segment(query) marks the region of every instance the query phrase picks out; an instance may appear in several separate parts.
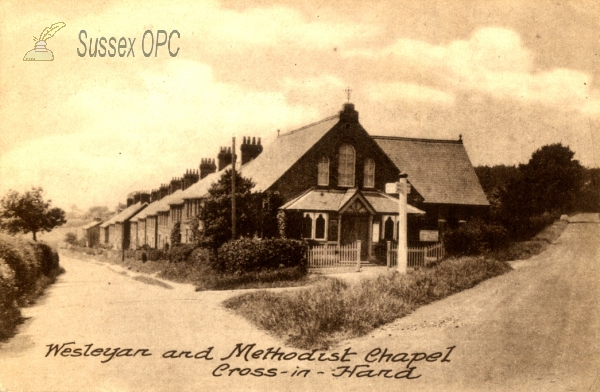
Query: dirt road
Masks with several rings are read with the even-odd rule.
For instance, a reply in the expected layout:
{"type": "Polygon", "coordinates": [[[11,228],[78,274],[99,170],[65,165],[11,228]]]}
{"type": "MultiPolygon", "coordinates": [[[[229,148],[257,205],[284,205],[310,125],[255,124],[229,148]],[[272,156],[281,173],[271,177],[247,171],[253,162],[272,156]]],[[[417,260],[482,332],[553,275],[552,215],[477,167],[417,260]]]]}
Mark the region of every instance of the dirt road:
{"type": "Polygon", "coordinates": [[[287,347],[221,307],[220,302],[235,292],[195,292],[191,286],[169,283],[170,287],[134,279],[136,275],[105,264],[81,261],[63,257],[61,261],[67,271],[36,306],[23,310],[28,319],[13,339],[0,345],[0,391],[73,391],[304,390],[525,390],[600,391],[600,223],[585,223],[593,217],[581,215],[545,253],[525,262],[517,262],[515,271],[423,308],[362,338],[344,342],[318,359],[320,352],[313,354],[287,347]],[[248,348],[248,361],[235,357],[226,358],[239,343],[257,345],[248,348]],[[269,347],[280,348],[288,357],[271,352],[271,359],[263,360],[269,347]],[[50,351],[49,345],[71,343],[61,347],[70,349],[50,351]],[[407,363],[412,357],[414,370],[409,374],[407,363]]]}

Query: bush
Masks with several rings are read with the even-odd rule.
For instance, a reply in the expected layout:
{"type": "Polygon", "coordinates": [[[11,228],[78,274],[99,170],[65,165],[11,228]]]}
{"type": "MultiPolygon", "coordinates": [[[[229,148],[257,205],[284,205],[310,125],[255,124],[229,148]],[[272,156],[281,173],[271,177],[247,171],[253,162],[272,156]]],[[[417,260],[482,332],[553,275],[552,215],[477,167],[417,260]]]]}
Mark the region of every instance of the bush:
{"type": "Polygon", "coordinates": [[[479,219],[470,221],[456,229],[447,231],[444,235],[444,239],[446,251],[450,254],[460,254],[471,255],[484,253],[488,251],[495,250],[507,245],[509,241],[508,232],[503,226],[499,225],[489,224],[479,219]]]}
{"type": "Polygon", "coordinates": [[[186,262],[194,250],[196,246],[195,244],[182,244],[184,245],[179,245],[171,247],[171,249],[167,252],[168,258],[170,263],[186,262]]]}
{"type": "Polygon", "coordinates": [[[73,245],[77,245],[77,236],[75,233],[71,232],[67,232],[65,235],[64,241],[68,244],[73,245]]]}
{"type": "Polygon", "coordinates": [[[218,251],[218,255],[214,265],[215,269],[222,272],[235,274],[239,274],[267,269],[276,269],[282,267],[298,267],[305,270],[307,266],[306,256],[306,244],[302,241],[287,239],[276,238],[272,239],[257,239],[241,238],[241,239],[230,241],[222,245],[218,251]]]}

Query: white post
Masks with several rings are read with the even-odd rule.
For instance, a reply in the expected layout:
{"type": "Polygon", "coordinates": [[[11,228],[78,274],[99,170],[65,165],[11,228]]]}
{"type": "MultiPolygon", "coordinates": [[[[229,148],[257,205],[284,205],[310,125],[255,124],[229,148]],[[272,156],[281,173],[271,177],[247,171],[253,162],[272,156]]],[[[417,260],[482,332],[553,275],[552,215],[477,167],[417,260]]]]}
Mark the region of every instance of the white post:
{"type": "Polygon", "coordinates": [[[356,241],[357,247],[357,257],[356,264],[357,262],[356,268],[356,272],[360,272],[361,270],[361,241],[359,240],[356,241]]]}
{"type": "Polygon", "coordinates": [[[399,201],[399,213],[398,246],[397,269],[400,274],[407,274],[408,249],[407,244],[407,196],[408,192],[407,181],[407,174],[401,174],[398,185],[399,201]]]}

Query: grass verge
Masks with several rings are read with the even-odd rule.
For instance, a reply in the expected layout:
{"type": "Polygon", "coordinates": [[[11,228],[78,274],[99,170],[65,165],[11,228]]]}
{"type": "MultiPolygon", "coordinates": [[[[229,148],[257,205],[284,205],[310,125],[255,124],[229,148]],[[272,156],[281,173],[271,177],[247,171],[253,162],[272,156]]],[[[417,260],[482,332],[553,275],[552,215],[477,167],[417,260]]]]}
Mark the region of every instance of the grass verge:
{"type": "Polygon", "coordinates": [[[278,293],[262,291],[245,294],[228,300],[224,303],[227,308],[235,310],[258,326],[267,330],[284,340],[286,344],[304,349],[325,349],[339,340],[363,335],[371,330],[408,314],[421,306],[474,286],[482,281],[505,273],[511,270],[510,266],[504,262],[478,257],[463,257],[458,259],[448,259],[431,268],[417,270],[405,275],[394,273],[382,275],[375,279],[365,280],[355,285],[346,284],[338,280],[327,281],[302,291],[278,293]]]}
{"type": "Polygon", "coordinates": [[[503,261],[526,260],[544,251],[555,241],[560,237],[568,225],[568,222],[564,220],[558,220],[541,231],[531,239],[526,241],[515,242],[502,249],[492,252],[490,256],[497,260],[503,261]]]}

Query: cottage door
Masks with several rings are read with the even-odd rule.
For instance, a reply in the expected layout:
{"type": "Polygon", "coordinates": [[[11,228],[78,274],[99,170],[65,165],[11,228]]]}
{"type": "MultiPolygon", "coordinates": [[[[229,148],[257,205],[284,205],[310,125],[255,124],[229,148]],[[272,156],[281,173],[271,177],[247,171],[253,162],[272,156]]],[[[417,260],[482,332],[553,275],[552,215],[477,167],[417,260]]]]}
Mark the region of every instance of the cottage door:
{"type": "Polygon", "coordinates": [[[361,260],[368,260],[368,248],[370,245],[369,231],[370,215],[366,214],[356,215],[358,214],[345,214],[342,216],[341,229],[341,245],[345,245],[360,240],[361,242],[361,260]]]}

